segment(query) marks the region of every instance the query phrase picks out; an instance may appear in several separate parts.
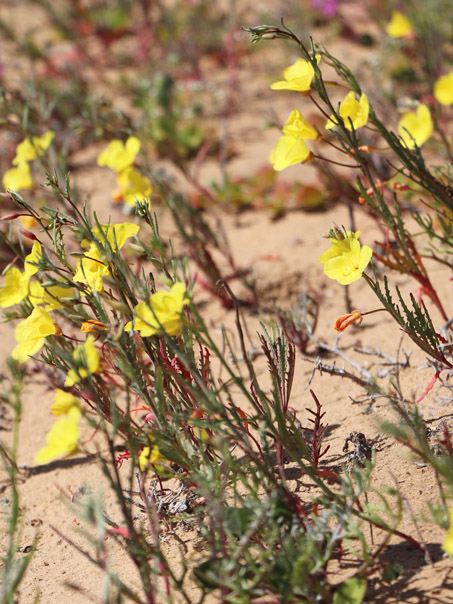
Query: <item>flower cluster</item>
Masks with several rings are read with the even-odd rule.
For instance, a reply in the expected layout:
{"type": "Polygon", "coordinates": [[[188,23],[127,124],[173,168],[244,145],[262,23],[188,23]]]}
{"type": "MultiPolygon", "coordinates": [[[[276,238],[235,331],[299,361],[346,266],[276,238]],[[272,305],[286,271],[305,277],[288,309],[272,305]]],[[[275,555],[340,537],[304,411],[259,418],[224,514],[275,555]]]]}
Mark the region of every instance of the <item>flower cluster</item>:
{"type": "MultiPolygon", "coordinates": [[[[269,160],[273,165],[274,170],[281,171],[292,165],[309,161],[312,155],[305,143],[306,139],[316,140],[320,137],[318,131],[304,119],[299,110],[295,109],[291,113],[283,128],[283,133],[270,155],[269,160]]],[[[299,58],[294,64],[283,71],[283,81],[274,82],[270,87],[274,90],[289,90],[298,92],[304,95],[311,95],[311,85],[314,75],[314,69],[311,63],[299,58]]],[[[363,93],[358,101],[354,92],[350,91],[341,103],[338,112],[348,130],[356,130],[367,123],[369,114],[369,104],[367,96],[363,93]]],[[[337,117],[333,114],[326,123],[326,131],[335,128],[338,124],[337,117]]]]}
{"type": "Polygon", "coordinates": [[[119,190],[114,196],[115,201],[122,201],[133,208],[138,201],[148,200],[152,192],[152,187],[149,179],[141,175],[133,165],[141,146],[140,141],[134,136],[128,138],[125,144],[119,140],[115,140],[111,141],[107,148],[99,155],[97,162],[99,166],[105,166],[110,168],[116,173],[119,190]]]}
{"type": "Polygon", "coordinates": [[[10,189],[16,191],[24,189],[32,189],[34,185],[29,162],[43,155],[50,145],[55,135],[53,131],[49,130],[40,137],[25,138],[16,148],[16,155],[12,162],[14,167],[5,172],[3,176],[2,181],[5,190],[10,189]]]}

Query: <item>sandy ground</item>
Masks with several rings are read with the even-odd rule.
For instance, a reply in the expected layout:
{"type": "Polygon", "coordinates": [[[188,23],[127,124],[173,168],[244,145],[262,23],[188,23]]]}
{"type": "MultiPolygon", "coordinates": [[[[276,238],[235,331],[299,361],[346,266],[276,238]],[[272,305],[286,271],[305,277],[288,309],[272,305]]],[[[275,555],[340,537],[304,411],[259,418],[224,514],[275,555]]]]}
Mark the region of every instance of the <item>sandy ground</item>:
{"type": "MultiPolygon", "coordinates": [[[[322,213],[293,212],[274,222],[267,212],[250,211],[237,216],[219,214],[239,269],[252,267],[258,289],[267,305],[275,304],[290,307],[298,294],[311,288],[322,297],[316,337],[360,362],[363,368],[375,374],[384,359],[351,352],[351,346],[375,350],[396,357],[400,348],[411,354],[410,364],[400,375],[404,394],[412,401],[421,395],[433,375],[423,355],[397,328],[384,314],[373,315],[359,328],[352,328],[338,338],[332,327],[336,317],[345,312],[343,288],[323,276],[317,258],[327,247],[323,237],[332,223],[347,224],[348,216],[345,206],[338,205],[322,213]]],[[[22,530],[19,545],[27,547],[38,533],[37,549],[20,590],[20,602],[29,603],[38,591],[43,603],[64,601],[76,604],[98,600],[103,587],[103,575],[88,560],[61,536],[67,536],[83,548],[87,542],[81,533],[84,522],[76,505],[82,488],[96,497],[104,497],[106,510],[115,519],[116,509],[95,458],[77,457],[40,467],[34,466],[33,457],[43,445],[46,433],[53,421],[49,410],[52,395],[39,371],[31,374],[23,395],[23,417],[20,429],[19,463],[21,467],[20,495],[22,530]],[[70,589],[68,583],[80,586],[81,592],[70,589]]],[[[431,524],[414,525],[412,514],[428,514],[427,502],[439,499],[433,473],[414,462],[402,448],[378,431],[379,423],[392,416],[387,399],[361,403],[363,390],[352,382],[316,372],[310,385],[323,404],[329,429],[327,440],[330,450],[325,460],[326,467],[335,467],[344,462],[343,441],[354,430],[361,430],[377,450],[373,484],[378,488],[398,482],[405,497],[405,518],[400,530],[419,536],[428,547],[433,562],[424,560],[420,552],[394,538],[384,553],[384,558],[404,565],[404,574],[389,586],[372,578],[367,603],[453,603],[451,561],[443,558],[440,545],[444,536],[442,530],[431,524]]],[[[269,92],[267,77],[257,77],[249,87],[247,83],[261,57],[257,52],[240,65],[240,96],[237,115],[229,126],[229,136],[237,154],[229,167],[232,175],[247,175],[265,164],[278,135],[276,131],[264,131],[263,124],[270,105],[283,121],[296,100],[294,96],[269,92]]],[[[92,167],[76,170],[73,177],[102,220],[120,221],[125,218],[109,203],[112,185],[103,169],[92,167]]],[[[303,425],[307,420],[306,407],[312,404],[307,386],[316,358],[316,343],[311,343],[307,352],[308,361],[298,357],[291,403],[303,425]]],[[[446,391],[436,387],[420,405],[424,418],[435,426],[445,417],[449,422],[453,411],[453,402],[446,391]]],[[[199,288],[194,294],[194,302],[209,300],[203,307],[203,314],[214,329],[233,324],[234,316],[199,288]]],[[[379,305],[364,281],[351,285],[350,292],[354,307],[366,311],[379,305]]],[[[136,580],[135,571],[108,537],[111,553],[111,565],[132,586],[136,580]]],[[[370,245],[380,235],[375,223],[368,215],[358,213],[356,218],[362,242],[370,245]]],[[[6,373],[5,362],[14,344],[14,324],[2,324],[0,328],[0,337],[3,343],[0,352],[1,372],[6,373]]],[[[314,169],[309,166],[290,168],[280,177],[289,181],[296,180],[305,184],[314,182],[314,169]]],[[[445,299],[450,300],[449,313],[453,313],[453,299],[448,271],[436,271],[435,278],[445,299]]],[[[201,178],[205,184],[219,174],[217,164],[211,160],[202,167],[201,178]]],[[[249,347],[257,344],[255,333],[259,318],[244,310],[250,336],[249,347]]],[[[406,292],[415,290],[415,283],[392,274],[389,278],[406,292]]],[[[0,514],[6,519],[9,507],[8,489],[3,488],[0,500],[0,514]]],[[[180,546],[169,537],[164,545],[169,555],[178,559],[180,546]]],[[[169,223],[163,207],[155,209],[164,226],[169,223]]],[[[244,292],[237,281],[231,286],[238,295],[244,292]]],[[[5,429],[0,436],[7,442],[11,434],[5,429]]],[[[433,308],[435,325],[443,323],[433,308]]],[[[346,47],[345,60],[354,53],[346,47]]],[[[97,150],[88,150],[88,156],[95,157],[97,150]]],[[[340,578],[346,572],[332,569],[340,578]]],[[[186,539],[189,545],[193,536],[188,534],[186,539]]]]}

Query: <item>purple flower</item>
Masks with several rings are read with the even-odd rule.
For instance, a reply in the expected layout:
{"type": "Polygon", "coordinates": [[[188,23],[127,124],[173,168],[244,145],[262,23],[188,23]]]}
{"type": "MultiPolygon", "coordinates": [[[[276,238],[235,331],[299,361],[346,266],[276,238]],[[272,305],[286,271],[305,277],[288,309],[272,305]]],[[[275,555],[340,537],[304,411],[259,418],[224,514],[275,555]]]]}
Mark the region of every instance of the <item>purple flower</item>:
{"type": "Polygon", "coordinates": [[[335,16],[337,12],[337,5],[339,0],[310,0],[310,5],[313,10],[317,10],[321,12],[327,18],[331,18],[335,16]]]}

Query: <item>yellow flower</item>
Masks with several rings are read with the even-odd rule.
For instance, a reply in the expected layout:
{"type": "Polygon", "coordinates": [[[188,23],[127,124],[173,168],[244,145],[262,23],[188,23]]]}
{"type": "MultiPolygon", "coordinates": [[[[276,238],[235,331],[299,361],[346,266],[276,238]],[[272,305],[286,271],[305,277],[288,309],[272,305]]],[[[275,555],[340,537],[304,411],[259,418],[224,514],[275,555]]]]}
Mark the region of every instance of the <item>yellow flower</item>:
{"type": "Polygon", "coordinates": [[[42,257],[42,248],[41,244],[37,240],[33,244],[31,252],[25,257],[24,264],[24,272],[22,276],[23,281],[27,283],[32,276],[37,273],[39,269],[37,265],[42,257]]]}
{"type": "Polygon", "coordinates": [[[453,556],[453,506],[448,509],[449,527],[442,545],[442,549],[450,556],[453,556]]]}
{"type": "Polygon", "coordinates": [[[19,191],[23,189],[33,189],[34,185],[29,165],[25,162],[21,162],[17,167],[7,170],[4,174],[2,180],[3,186],[6,191],[10,189],[14,191],[19,191]]]}
{"type": "Polygon", "coordinates": [[[77,346],[73,352],[73,359],[77,369],[72,369],[69,371],[66,379],[64,385],[69,387],[90,375],[96,372],[99,368],[99,356],[94,343],[94,338],[90,334],[84,344],[77,346]]]}
{"type": "MultiPolygon", "coordinates": [[[[106,239],[114,252],[116,248],[121,249],[124,245],[128,238],[138,233],[140,227],[134,223],[124,222],[124,223],[101,225],[92,229],[92,233],[94,237],[100,244],[105,245],[105,241],[106,239]]],[[[80,245],[87,247],[93,245],[92,243],[84,239],[80,245]]]]}
{"type": "MultiPolygon", "coordinates": [[[[368,121],[369,109],[369,102],[366,95],[362,94],[359,101],[356,100],[354,92],[350,91],[346,96],[340,105],[339,112],[340,117],[342,118],[347,129],[352,131],[351,122],[354,129],[355,130],[365,125],[368,121]]],[[[338,125],[335,116],[332,115],[326,124],[326,129],[329,130],[334,128],[338,125]]]]}
{"type": "Polygon", "coordinates": [[[5,275],[5,285],[0,288],[0,307],[7,308],[22,301],[28,295],[28,283],[22,279],[23,275],[19,268],[12,266],[5,275]]]}
{"type": "Polygon", "coordinates": [[[404,114],[401,118],[398,124],[397,130],[403,142],[408,149],[414,149],[416,144],[419,148],[432,136],[433,130],[433,124],[429,108],[425,104],[420,104],[415,112],[409,112],[404,114]]]}
{"type": "Polygon", "coordinates": [[[15,165],[20,165],[21,163],[33,160],[43,155],[44,151],[48,149],[55,135],[53,131],[49,130],[40,137],[27,138],[16,146],[16,156],[12,162],[15,165]]]}
{"type": "Polygon", "coordinates": [[[36,354],[40,350],[44,344],[46,337],[57,333],[57,327],[53,322],[48,312],[38,306],[33,311],[28,318],[22,321],[16,326],[15,335],[18,345],[12,350],[12,358],[21,363],[26,362],[29,356],[36,354]]]}
{"type": "Polygon", "coordinates": [[[99,251],[97,248],[96,244],[92,244],[88,251],[85,253],[84,258],[77,263],[76,272],[73,279],[76,282],[86,283],[90,290],[99,292],[103,290],[102,277],[109,275],[109,267],[101,261],[99,251]]]}
{"type": "Polygon", "coordinates": [[[302,92],[306,92],[310,90],[311,83],[314,76],[314,70],[311,64],[302,58],[298,58],[294,64],[284,70],[283,75],[284,81],[277,81],[270,85],[273,90],[282,90],[282,89],[302,92]]]}
{"type": "MultiPolygon", "coordinates": [[[[91,291],[102,291],[103,287],[102,282],[102,278],[110,273],[108,265],[103,262],[97,244],[84,239],[80,244],[84,247],[90,246],[88,250],[84,255],[84,258],[77,263],[76,272],[73,279],[77,282],[86,283],[91,291]]],[[[140,227],[132,223],[124,223],[104,225],[92,229],[93,235],[98,242],[100,246],[105,247],[106,239],[113,253],[122,248],[128,238],[136,234],[140,227]]]]}
{"type": "Polygon", "coordinates": [[[47,445],[40,450],[35,457],[35,463],[40,464],[44,464],[54,460],[66,457],[73,454],[77,451],[77,443],[79,436],[79,421],[82,413],[78,407],[74,406],[68,412],[68,414],[56,420],[50,429],[46,437],[47,445]]]}
{"type": "Polygon", "coordinates": [[[117,174],[117,181],[120,188],[120,193],[122,198],[127,205],[134,207],[136,204],[137,200],[142,202],[151,195],[153,189],[149,180],[132,167],[130,167],[117,174]]]}
{"type": "Polygon", "coordinates": [[[73,294],[73,289],[64,286],[56,285],[45,288],[43,288],[39,282],[31,282],[29,285],[29,290],[28,295],[33,306],[36,307],[40,305],[44,305],[44,310],[49,311],[64,308],[63,300],[66,298],[71,298],[73,294]]]}
{"type": "Polygon", "coordinates": [[[269,156],[269,160],[273,165],[274,170],[280,171],[290,166],[307,160],[310,156],[310,152],[306,146],[304,140],[311,139],[315,140],[318,136],[317,131],[305,120],[297,109],[292,111],[283,128],[283,134],[277,142],[276,146],[269,156]]]}
{"type": "Polygon", "coordinates": [[[79,399],[72,394],[64,391],[60,389],[56,389],[55,392],[54,402],[51,406],[51,413],[55,416],[68,414],[70,410],[74,407],[80,407],[79,399]]]}
{"type": "Polygon", "coordinates": [[[139,151],[141,144],[137,137],[129,137],[125,144],[120,140],[112,140],[108,146],[99,156],[96,163],[100,166],[106,166],[115,171],[120,172],[134,163],[135,158],[139,151]]]}
{"type": "Polygon", "coordinates": [[[453,71],[441,77],[435,82],[434,89],[434,95],[436,99],[440,104],[449,106],[453,104],[453,71]]]}
{"type": "Polygon", "coordinates": [[[167,470],[168,461],[160,453],[160,451],[157,445],[153,445],[152,449],[149,447],[144,447],[139,457],[139,466],[141,471],[144,471],[148,469],[149,465],[153,465],[152,470],[158,475],[162,478],[168,478],[172,475],[168,468],[167,470]]]}
{"type": "Polygon", "coordinates": [[[6,308],[19,303],[29,294],[29,279],[38,271],[38,267],[34,266],[42,256],[42,251],[41,244],[35,240],[31,252],[25,258],[24,264],[25,268],[23,273],[15,267],[11,267],[7,272],[5,276],[5,285],[0,288],[0,307],[6,308]]]}
{"type": "Polygon", "coordinates": [[[372,255],[372,251],[370,247],[366,246],[361,247],[358,238],[360,235],[360,231],[353,233],[348,231],[345,238],[341,239],[342,240],[331,238],[331,248],[325,252],[318,258],[318,262],[324,265],[324,274],[328,277],[337,281],[342,285],[346,285],[352,283],[360,278],[371,259],[372,255]]]}
{"type": "Polygon", "coordinates": [[[390,37],[397,38],[408,37],[412,36],[413,32],[411,24],[407,18],[402,13],[398,11],[393,11],[391,19],[386,29],[387,33],[390,37]]]}
{"type": "Polygon", "coordinates": [[[180,335],[182,328],[182,317],[183,307],[189,302],[184,284],[180,282],[176,282],[171,288],[170,292],[157,292],[151,295],[149,300],[149,304],[144,302],[138,304],[134,310],[135,319],[126,324],[125,330],[133,329],[140,332],[142,337],[150,336],[158,333],[164,330],[168,335],[175,336],[180,335]]]}

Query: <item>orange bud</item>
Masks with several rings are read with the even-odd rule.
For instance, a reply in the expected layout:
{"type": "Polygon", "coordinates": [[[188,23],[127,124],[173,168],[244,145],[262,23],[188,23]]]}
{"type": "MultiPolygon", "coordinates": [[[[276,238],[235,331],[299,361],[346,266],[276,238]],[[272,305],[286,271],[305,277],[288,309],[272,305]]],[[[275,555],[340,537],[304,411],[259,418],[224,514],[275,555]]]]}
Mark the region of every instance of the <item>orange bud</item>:
{"type": "Polygon", "coordinates": [[[94,332],[101,330],[106,330],[107,328],[102,322],[94,320],[89,320],[87,321],[82,323],[81,330],[83,333],[94,332]]]}
{"type": "Polygon", "coordinates": [[[22,226],[27,229],[31,229],[35,228],[38,224],[37,220],[32,216],[21,216],[20,219],[22,226]]]}
{"type": "Polygon", "coordinates": [[[112,200],[114,204],[118,204],[124,202],[123,193],[121,190],[116,190],[112,195],[112,200]]]}
{"type": "Polygon", "coordinates": [[[401,183],[396,182],[395,184],[394,182],[393,189],[396,191],[405,191],[410,190],[410,187],[401,183]]]}
{"type": "Polygon", "coordinates": [[[340,332],[346,329],[350,325],[356,322],[358,326],[362,323],[363,319],[361,312],[358,310],[353,310],[352,312],[341,316],[337,318],[334,324],[334,327],[336,331],[340,332]]]}

